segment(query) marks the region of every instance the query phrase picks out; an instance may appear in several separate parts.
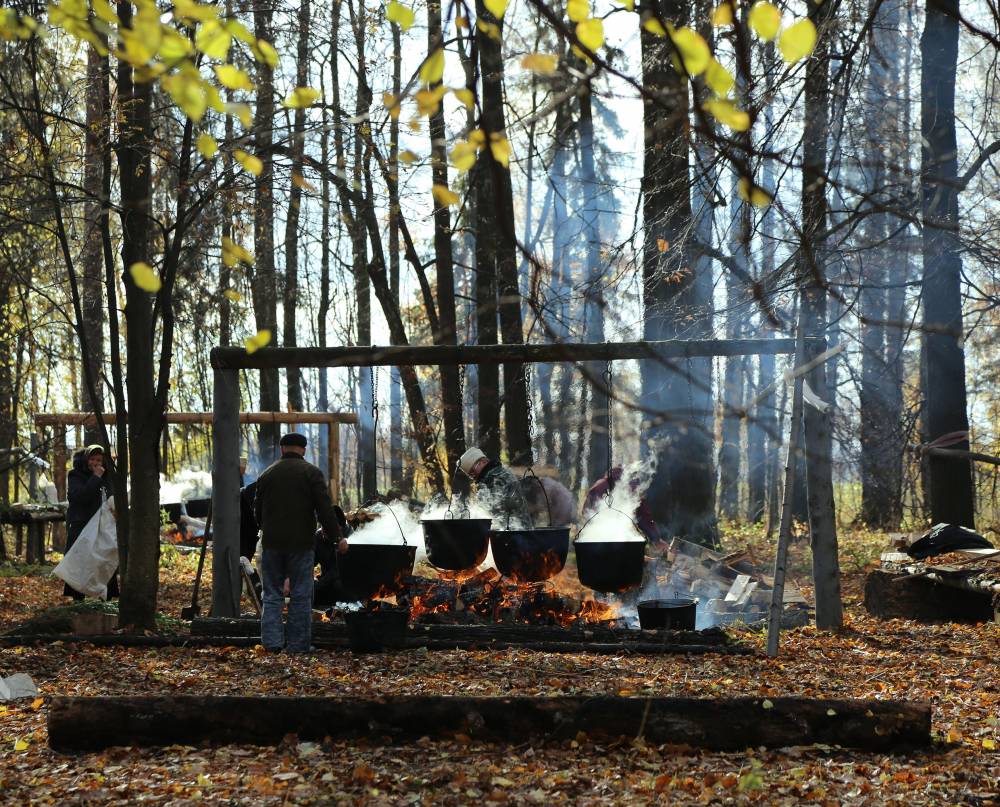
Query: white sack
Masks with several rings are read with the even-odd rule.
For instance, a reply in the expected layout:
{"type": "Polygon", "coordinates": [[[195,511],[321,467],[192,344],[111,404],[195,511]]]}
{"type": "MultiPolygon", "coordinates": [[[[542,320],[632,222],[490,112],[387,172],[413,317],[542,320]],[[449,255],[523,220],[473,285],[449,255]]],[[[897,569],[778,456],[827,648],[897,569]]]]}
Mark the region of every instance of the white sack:
{"type": "Polygon", "coordinates": [[[86,595],[107,599],[107,585],[119,565],[117,539],[113,506],[113,498],[108,498],[87,524],[64,557],[52,572],[74,589],[86,595]]]}

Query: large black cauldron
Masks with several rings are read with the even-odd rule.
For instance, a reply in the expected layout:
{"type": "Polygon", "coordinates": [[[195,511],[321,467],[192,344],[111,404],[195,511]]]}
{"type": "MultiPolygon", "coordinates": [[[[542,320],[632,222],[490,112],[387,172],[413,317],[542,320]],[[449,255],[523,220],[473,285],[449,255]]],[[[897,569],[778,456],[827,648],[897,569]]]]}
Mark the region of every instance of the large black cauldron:
{"type": "Polygon", "coordinates": [[[447,518],[421,520],[429,563],[439,569],[450,571],[462,571],[474,568],[483,562],[488,553],[491,519],[468,519],[447,518]]]}
{"type": "Polygon", "coordinates": [[[404,577],[412,573],[417,547],[404,544],[359,544],[353,545],[349,545],[348,552],[336,556],[344,595],[353,600],[366,600],[378,593],[391,594],[402,589],[404,577]]]}
{"type": "Polygon", "coordinates": [[[642,541],[582,541],[578,540],[574,543],[579,579],[583,585],[600,592],[609,593],[620,593],[637,587],[641,584],[643,576],[646,542],[642,541]]]}
{"type": "Polygon", "coordinates": [[[569,527],[527,530],[494,530],[490,537],[494,561],[501,574],[518,583],[537,582],[544,581],[558,574],[564,568],[569,546],[569,527]]]}
{"type": "Polygon", "coordinates": [[[695,630],[696,618],[697,600],[690,598],[647,600],[639,602],[637,608],[641,629],[695,630]]]}

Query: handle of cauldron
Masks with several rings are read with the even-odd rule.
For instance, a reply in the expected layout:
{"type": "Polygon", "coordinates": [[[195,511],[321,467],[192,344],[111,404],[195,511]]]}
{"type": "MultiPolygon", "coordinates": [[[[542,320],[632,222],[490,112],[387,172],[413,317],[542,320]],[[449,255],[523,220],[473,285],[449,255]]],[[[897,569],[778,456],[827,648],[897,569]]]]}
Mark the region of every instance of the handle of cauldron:
{"type": "Polygon", "coordinates": [[[400,532],[403,541],[403,545],[406,546],[408,545],[406,539],[405,534],[397,517],[389,504],[386,504],[385,507],[390,513],[393,517],[396,522],[400,532]]]}
{"type": "MultiPolygon", "coordinates": [[[[619,509],[614,507],[609,504],[607,508],[616,511],[625,516],[632,523],[636,530],[642,537],[644,543],[648,544],[648,539],[643,531],[633,517],[627,513],[619,509]]],[[[593,513],[578,530],[577,537],[583,533],[586,527],[601,511],[597,509],[593,513]]]]}
{"type": "Polygon", "coordinates": [[[536,480],[542,491],[546,504],[548,515],[548,522],[550,527],[554,526],[552,520],[551,505],[544,485],[534,472],[532,467],[529,465],[522,476],[522,481],[529,476],[529,475],[536,480]]]}

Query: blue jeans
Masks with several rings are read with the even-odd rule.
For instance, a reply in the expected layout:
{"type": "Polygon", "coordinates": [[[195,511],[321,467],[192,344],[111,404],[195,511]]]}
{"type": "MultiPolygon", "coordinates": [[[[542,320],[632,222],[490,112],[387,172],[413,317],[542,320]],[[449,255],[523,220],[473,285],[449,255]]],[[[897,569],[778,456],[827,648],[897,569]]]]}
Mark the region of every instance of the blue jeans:
{"type": "Polygon", "coordinates": [[[263,606],[261,624],[261,641],[266,650],[286,649],[290,652],[308,652],[311,646],[311,640],[314,552],[310,550],[285,552],[266,548],[262,549],[261,572],[263,587],[263,606]],[[284,602],[283,588],[286,577],[290,582],[290,601],[288,609],[287,630],[282,621],[284,602]]]}

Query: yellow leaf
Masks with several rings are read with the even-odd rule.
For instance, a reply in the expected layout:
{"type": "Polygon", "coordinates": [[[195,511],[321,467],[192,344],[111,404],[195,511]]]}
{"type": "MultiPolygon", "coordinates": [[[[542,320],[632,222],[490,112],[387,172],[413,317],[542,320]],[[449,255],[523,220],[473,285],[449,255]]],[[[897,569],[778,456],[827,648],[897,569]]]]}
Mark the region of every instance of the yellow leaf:
{"type": "Polygon", "coordinates": [[[491,133],[490,138],[490,148],[492,155],[495,160],[508,169],[511,152],[510,144],[508,140],[498,133],[491,133]]]}
{"type": "Polygon", "coordinates": [[[408,127],[411,132],[419,132],[421,128],[421,122],[419,118],[411,118],[407,123],[408,127]]]}
{"type": "Polygon", "coordinates": [[[221,10],[219,6],[199,4],[193,0],[175,0],[173,7],[175,17],[190,21],[203,22],[218,18],[221,10]]]}
{"type": "Polygon", "coordinates": [[[556,54],[532,53],[524,56],[521,61],[521,68],[542,74],[549,75],[556,72],[559,59],[556,54]]]}
{"type": "Polygon", "coordinates": [[[243,299],[241,294],[232,289],[226,289],[223,293],[226,298],[235,303],[239,303],[243,299]]]}
{"type": "Polygon", "coordinates": [[[230,18],[224,21],[225,28],[236,38],[246,44],[252,46],[256,45],[256,38],[243,24],[234,18],[230,18]]]}
{"type": "Polygon", "coordinates": [[[992,751],[997,749],[997,745],[996,741],[990,738],[984,738],[982,741],[982,747],[986,750],[992,751]]]}
{"type": "Polygon", "coordinates": [[[400,28],[404,32],[408,31],[415,21],[415,14],[411,9],[394,0],[386,6],[386,18],[389,22],[396,23],[400,28]]]}
{"type": "Polygon", "coordinates": [[[453,205],[458,203],[460,199],[459,195],[451,191],[446,185],[436,184],[432,188],[432,195],[437,205],[443,207],[453,205]]]}
{"type": "Polygon", "coordinates": [[[946,741],[949,743],[958,743],[962,742],[963,738],[962,732],[958,729],[952,728],[948,732],[946,736],[946,741]]]}
{"type": "Polygon", "coordinates": [[[455,21],[456,27],[465,30],[469,28],[469,23],[467,19],[463,16],[456,16],[455,21]]]}
{"type": "Polygon", "coordinates": [[[13,749],[16,752],[21,752],[25,751],[29,748],[29,744],[28,740],[19,738],[14,742],[13,749]]]}
{"type": "Polygon", "coordinates": [[[394,94],[387,92],[383,92],[383,103],[390,115],[394,119],[398,119],[401,109],[399,100],[394,94]]]}
{"type": "Polygon", "coordinates": [[[773,702],[769,699],[765,699],[762,703],[762,709],[772,709],[774,706],[773,702]]]}
{"type": "Polygon", "coordinates": [[[223,237],[222,242],[222,250],[224,263],[228,266],[233,266],[240,261],[252,266],[255,261],[254,256],[243,247],[233,241],[228,237],[223,237]],[[227,263],[225,259],[228,254],[232,259],[232,263],[227,263]]]}
{"type": "Polygon", "coordinates": [[[705,81],[707,86],[717,95],[721,97],[728,95],[735,85],[735,79],[731,73],[726,68],[713,58],[705,72],[705,81]]]}
{"type": "Polygon", "coordinates": [[[210,134],[204,133],[198,136],[196,143],[197,148],[201,155],[207,159],[211,159],[218,151],[218,144],[210,134]]]}
{"type": "Polygon", "coordinates": [[[163,285],[159,276],[149,264],[144,262],[137,262],[130,265],[129,272],[133,281],[139,289],[152,293],[158,292],[163,285]]]}
{"type": "Polygon", "coordinates": [[[500,29],[498,25],[481,19],[477,19],[476,24],[477,30],[494,40],[500,40],[500,29]]]}
{"type": "Polygon", "coordinates": [[[576,24],[576,34],[582,45],[594,53],[603,46],[605,39],[603,21],[599,19],[587,19],[576,24]]]}
{"type": "Polygon", "coordinates": [[[666,36],[667,32],[661,22],[656,17],[650,16],[643,21],[642,26],[648,32],[656,36],[662,37],[666,36]]]}
{"type": "Polygon", "coordinates": [[[747,131],[751,124],[749,113],[739,109],[730,100],[714,99],[706,101],[703,105],[703,109],[708,112],[720,123],[737,132],[747,131]]]}
{"type": "Polygon", "coordinates": [[[263,163],[259,158],[242,150],[238,149],[234,151],[234,157],[244,170],[256,176],[260,176],[263,169],[263,163]]]}
{"type": "Polygon", "coordinates": [[[457,99],[464,105],[467,110],[473,110],[475,106],[475,95],[471,89],[464,87],[452,88],[452,92],[457,99]]]}
{"type": "Polygon", "coordinates": [[[567,7],[567,14],[570,20],[574,22],[582,22],[590,17],[590,5],[589,0],[568,0],[567,7]]]}
{"type": "Polygon", "coordinates": [[[508,0],[483,0],[485,8],[498,20],[502,19],[505,13],[508,4],[508,0]]]}
{"type": "Polygon", "coordinates": [[[808,19],[803,19],[784,30],[780,35],[778,44],[784,60],[789,64],[794,63],[810,55],[814,50],[817,39],[817,31],[812,21],[808,19]]]}
{"type": "Polygon", "coordinates": [[[450,154],[450,159],[452,164],[458,170],[462,172],[470,170],[475,163],[477,152],[476,146],[466,141],[457,141],[450,154]]]}
{"type": "Polygon", "coordinates": [[[469,133],[468,141],[479,149],[484,148],[486,143],[486,136],[482,129],[475,129],[469,133]]]}
{"type": "Polygon", "coordinates": [[[441,81],[443,73],[445,62],[444,50],[440,47],[427,57],[421,66],[419,72],[419,77],[421,82],[427,85],[435,84],[441,81]]]}
{"type": "Polygon", "coordinates": [[[41,708],[44,703],[44,697],[38,697],[32,701],[31,705],[31,709],[36,711],[41,708]]]}
{"type": "Polygon", "coordinates": [[[742,200],[750,202],[754,207],[761,208],[767,207],[773,201],[773,197],[766,191],[753,183],[746,177],[740,177],[738,184],[738,195],[742,200]]]}
{"type": "Polygon", "coordinates": [[[775,6],[765,0],[758,0],[751,8],[748,15],[748,23],[751,29],[761,38],[767,41],[773,40],[777,34],[781,19],[781,13],[775,6]]]}
{"type": "Polygon", "coordinates": [[[165,28],[161,42],[158,51],[159,56],[164,60],[171,63],[177,63],[189,56],[193,50],[189,39],[183,36],[177,31],[171,28],[165,28]]]}
{"type": "Polygon", "coordinates": [[[270,43],[262,39],[258,39],[252,49],[257,60],[265,64],[272,69],[276,68],[279,60],[277,52],[270,43]]]}
{"type": "Polygon", "coordinates": [[[266,347],[270,343],[272,336],[271,331],[267,329],[263,329],[258,331],[255,335],[245,340],[246,353],[251,354],[262,348],[266,347]]]}
{"type": "Polygon", "coordinates": [[[446,89],[442,83],[432,89],[419,90],[414,96],[419,114],[425,116],[429,116],[437,112],[446,89]]]}
{"type": "Polygon", "coordinates": [[[307,108],[313,105],[320,95],[320,91],[307,87],[298,87],[286,97],[282,103],[288,108],[294,109],[307,108]]]}
{"type": "Polygon", "coordinates": [[[305,179],[305,177],[300,174],[293,172],[291,175],[291,181],[293,185],[303,190],[313,193],[317,193],[317,188],[305,179]]]}
{"type": "Polygon", "coordinates": [[[657,248],[660,253],[664,253],[669,250],[669,243],[666,239],[662,238],[657,238],[657,248]]]}
{"type": "Polygon", "coordinates": [[[112,8],[108,0],[92,0],[91,5],[96,16],[104,22],[114,25],[119,25],[120,21],[116,13],[112,8]]]}
{"type": "Polygon", "coordinates": [[[634,5],[634,0],[618,0],[626,9],[626,10],[631,12],[634,11],[635,6],[634,5]]]}
{"type": "Polygon", "coordinates": [[[727,0],[713,10],[711,18],[711,22],[714,27],[720,27],[732,25],[734,20],[732,3],[727,0]]]}
{"type": "Polygon", "coordinates": [[[252,112],[248,104],[242,103],[229,103],[225,105],[225,110],[227,114],[236,115],[239,119],[244,127],[250,127],[252,123],[252,112]]]}
{"type": "Polygon", "coordinates": [[[204,81],[196,68],[189,64],[179,72],[161,78],[161,85],[170,95],[179,108],[193,121],[197,122],[201,120],[207,108],[208,101],[204,81]]]}
{"type": "Polygon", "coordinates": [[[671,38],[680,55],[686,72],[693,77],[705,71],[712,58],[710,50],[707,44],[700,34],[688,27],[684,27],[671,32],[671,38]]]}
{"type": "Polygon", "coordinates": [[[409,150],[401,151],[398,156],[399,161],[407,165],[410,165],[416,162],[420,159],[418,155],[409,150]]]}
{"type": "Polygon", "coordinates": [[[229,89],[236,90],[253,90],[254,86],[248,73],[230,64],[223,64],[214,67],[214,71],[220,83],[229,89]]]}
{"type": "Polygon", "coordinates": [[[231,43],[232,35],[218,20],[211,19],[199,26],[195,38],[195,46],[208,57],[222,60],[226,60],[231,43]]]}

